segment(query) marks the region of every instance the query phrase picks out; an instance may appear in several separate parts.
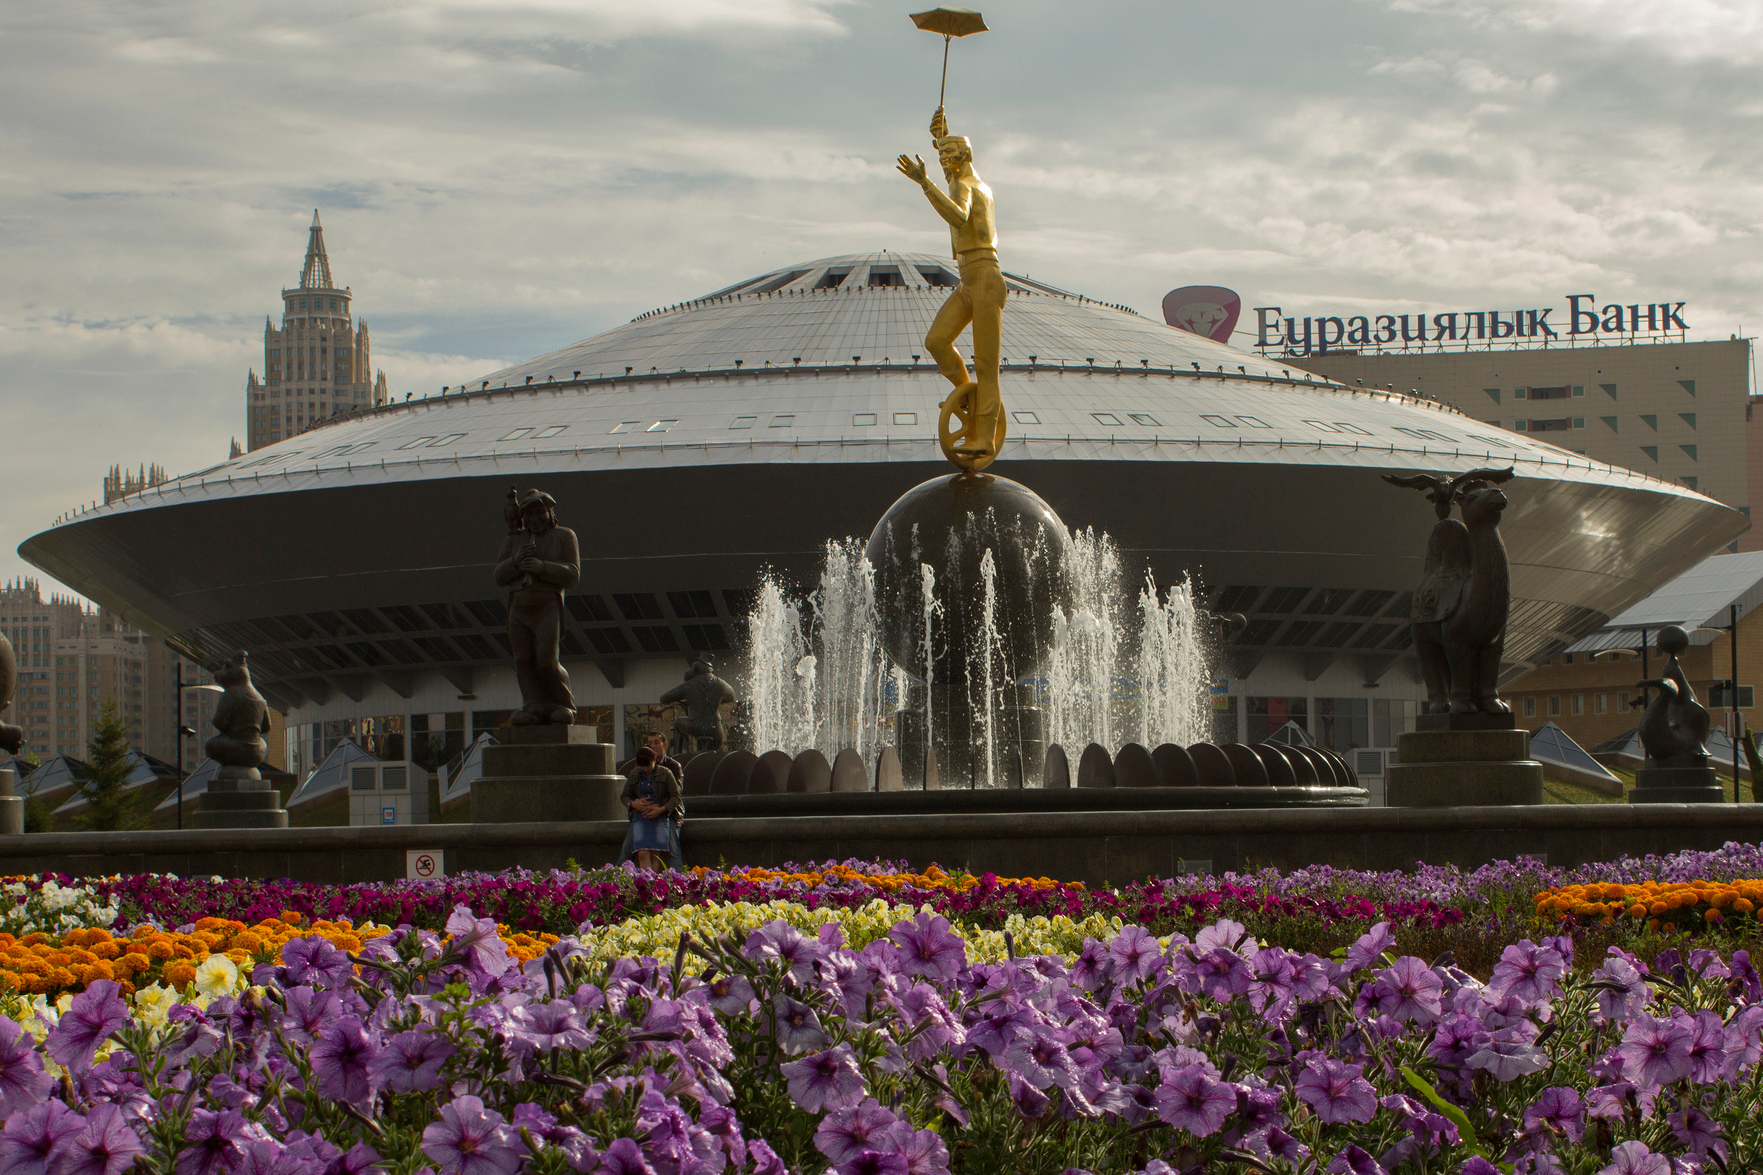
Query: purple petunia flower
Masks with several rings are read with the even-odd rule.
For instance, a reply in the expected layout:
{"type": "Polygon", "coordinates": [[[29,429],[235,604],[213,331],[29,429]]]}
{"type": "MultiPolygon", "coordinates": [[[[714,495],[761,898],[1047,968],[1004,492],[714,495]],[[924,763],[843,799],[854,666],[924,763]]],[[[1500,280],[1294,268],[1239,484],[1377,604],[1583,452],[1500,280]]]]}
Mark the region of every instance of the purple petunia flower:
{"type": "Polygon", "coordinates": [[[1529,1005],[1541,1004],[1560,994],[1559,980],[1566,971],[1567,962],[1561,951],[1550,945],[1539,946],[1528,939],[1506,946],[1489,980],[1488,990],[1498,1001],[1514,997],[1529,1005]]]}
{"type": "Polygon", "coordinates": [[[134,1165],[135,1159],[146,1150],[140,1138],[128,1124],[122,1110],[114,1104],[101,1104],[94,1107],[81,1130],[65,1141],[53,1165],[54,1175],[121,1175],[134,1165]]]}
{"type": "Polygon", "coordinates": [[[909,1175],[909,1164],[904,1154],[896,1151],[863,1151],[851,1159],[837,1165],[834,1169],[837,1175],[909,1175]]]}
{"type": "Polygon", "coordinates": [[[1659,1021],[1643,1014],[1630,1023],[1617,1050],[1623,1066],[1623,1076],[1643,1089],[1651,1090],[1689,1076],[1691,1034],[1678,1024],[1671,1021],[1659,1021]]]}
{"type": "Polygon", "coordinates": [[[452,948],[462,953],[467,970],[486,979],[504,975],[512,964],[494,919],[476,919],[469,908],[461,904],[455,906],[445,925],[446,932],[452,936],[452,948]]]}
{"type": "Polygon", "coordinates": [[[1326,1169],[1329,1175],[1383,1175],[1384,1170],[1372,1156],[1357,1145],[1350,1144],[1335,1156],[1326,1169]]]}
{"type": "Polygon", "coordinates": [[[555,1048],[578,1049],[587,1047],[593,1040],[580,1014],[571,1001],[558,999],[546,1002],[525,1004],[511,1009],[510,1018],[516,1039],[526,1046],[541,1052],[555,1048]]]}
{"type": "Polygon", "coordinates": [[[1315,1110],[1319,1118],[1326,1123],[1365,1122],[1373,1117],[1377,1108],[1375,1093],[1369,1083],[1364,1080],[1362,1066],[1345,1064],[1332,1058],[1313,1056],[1306,1063],[1294,1086],[1297,1095],[1315,1110]]]}
{"type": "Polygon", "coordinates": [[[708,985],[707,994],[710,1005],[726,1016],[734,1017],[747,1015],[755,998],[752,986],[745,976],[737,975],[720,975],[708,985]]]}
{"type": "Polygon", "coordinates": [[[1423,960],[1410,956],[1401,956],[1391,967],[1374,972],[1387,995],[1377,1001],[1377,1011],[1403,1021],[1412,1020],[1424,1026],[1435,1022],[1442,1014],[1443,981],[1423,960]]]}
{"type": "Polygon", "coordinates": [[[909,974],[928,977],[934,982],[952,984],[967,966],[965,942],[951,931],[949,919],[923,911],[913,921],[897,923],[887,936],[898,948],[902,968],[909,974]]]}
{"type": "Polygon", "coordinates": [[[1234,1087],[1212,1079],[1201,1065],[1191,1064],[1177,1070],[1164,1066],[1161,1072],[1161,1083],[1154,1092],[1158,1116],[1164,1123],[1198,1137],[1205,1137],[1217,1131],[1237,1106],[1238,1098],[1234,1087]]]}
{"type": "Polygon", "coordinates": [[[54,1089],[55,1082],[45,1071],[29,1034],[17,1024],[4,1016],[0,1016],[0,1123],[8,1120],[13,1114],[38,1104],[54,1089]]]}
{"type": "Polygon", "coordinates": [[[371,1086],[397,1093],[422,1092],[440,1088],[442,1064],[457,1051],[446,1038],[436,1033],[418,1030],[396,1033],[374,1056],[368,1067],[368,1078],[371,1086]]]}
{"type": "Polygon", "coordinates": [[[1717,1155],[1724,1164],[1728,1149],[1722,1135],[1721,1125],[1695,1106],[1690,1106],[1667,1114],[1666,1119],[1674,1136],[1693,1154],[1705,1158],[1711,1154],[1717,1155]]]}
{"type": "MultiPolygon", "coordinates": [[[[620,1137],[599,1155],[600,1164],[594,1175],[655,1175],[654,1169],[648,1164],[639,1145],[629,1137],[620,1137]]],[[[517,1156],[514,1166],[502,1167],[481,1166],[468,1173],[464,1168],[454,1168],[468,1175],[489,1175],[494,1172],[504,1175],[515,1170],[519,1160],[517,1156]]],[[[770,1158],[776,1163],[774,1175],[787,1175],[786,1170],[774,1154],[770,1158]]],[[[439,1175],[453,1175],[444,1166],[439,1175]]],[[[755,1143],[755,1148],[765,1144],[755,1143]]],[[[427,1133],[425,1129],[425,1153],[427,1133]]],[[[760,1170],[756,1162],[755,1171],[760,1170]]]]}
{"type": "Polygon", "coordinates": [[[814,979],[814,963],[823,954],[817,942],[805,938],[796,928],[781,920],[774,920],[749,936],[744,945],[744,953],[750,958],[782,961],[791,975],[800,982],[807,983],[814,979]]]}
{"type": "Polygon", "coordinates": [[[1107,945],[1110,969],[1114,979],[1124,985],[1133,985],[1155,975],[1163,967],[1162,948],[1152,934],[1142,926],[1130,925],[1123,928],[1107,945]]]}
{"type": "Polygon", "coordinates": [[[175,1175],[217,1175],[231,1171],[242,1163],[248,1146],[253,1142],[243,1115],[237,1111],[216,1112],[198,1108],[193,1112],[185,1134],[186,1147],[176,1155],[175,1175]]]}
{"type": "Polygon", "coordinates": [[[294,1044],[311,1045],[325,1026],[344,1014],[341,1002],[336,994],[302,985],[287,989],[284,1000],[285,1009],[279,1020],[284,1035],[294,1044]]]}
{"type": "Polygon", "coordinates": [[[1072,983],[1087,991],[1098,991],[1107,980],[1110,969],[1110,955],[1107,947],[1092,937],[1086,937],[1082,950],[1071,966],[1069,976],[1072,983]]]}
{"type": "Polygon", "coordinates": [[[1704,1010],[1687,1017],[1673,1017],[1674,1021],[1687,1030],[1690,1036],[1689,1049],[1689,1080],[1699,1084],[1712,1084],[1722,1080],[1727,1069],[1729,1056],[1732,1051],[1743,1049],[1743,1041],[1729,1042],[1727,1031],[1718,1013],[1711,1010],[1704,1010]]]}
{"type": "Polygon", "coordinates": [[[50,1175],[50,1155],[61,1151],[64,1141],[84,1129],[84,1120],[59,1100],[49,1100],[8,1117],[0,1134],[0,1170],[12,1175],[50,1175]]]}
{"type": "Polygon", "coordinates": [[[285,986],[308,986],[338,989],[345,986],[349,977],[354,974],[354,967],[345,953],[322,936],[311,934],[290,938],[281,949],[281,960],[286,971],[285,986]]]}
{"type": "Polygon", "coordinates": [[[800,1053],[823,1048],[831,1041],[823,1028],[815,1011],[808,1005],[779,992],[773,999],[777,1042],[788,1053],[800,1053]]]}
{"type": "Polygon", "coordinates": [[[1350,974],[1369,966],[1394,947],[1395,941],[1388,922],[1380,922],[1375,924],[1347,950],[1342,966],[1344,973],[1350,974]]]}
{"type": "Polygon", "coordinates": [[[1478,1155],[1470,1158],[1464,1163],[1460,1171],[1460,1175],[1500,1175],[1499,1168],[1487,1159],[1478,1155]]]}
{"type": "Polygon", "coordinates": [[[308,1054],[317,1090],[325,1096],[359,1106],[366,1105],[372,1090],[370,1068],[378,1049],[362,1021],[355,1016],[344,1016],[323,1029],[308,1054]]]}
{"type": "Polygon", "coordinates": [[[1574,1143],[1578,1143],[1583,1136],[1586,1113],[1585,1107],[1577,1091],[1569,1087],[1552,1086],[1543,1090],[1536,1102],[1524,1110],[1523,1123],[1526,1133],[1537,1133],[1545,1127],[1557,1131],[1574,1143]]]}
{"type": "Polygon", "coordinates": [[[1645,1013],[1650,995],[1650,991],[1642,975],[1628,956],[1613,953],[1593,974],[1592,978],[1600,1015],[1607,1021],[1616,1022],[1626,1021],[1645,1013]]]}
{"type": "Polygon", "coordinates": [[[798,1061],[783,1064],[779,1068],[787,1080],[790,1096],[801,1108],[810,1113],[848,1108],[862,1101],[865,1093],[864,1080],[849,1045],[840,1045],[833,1049],[805,1057],[798,1061]]]}
{"type": "Polygon", "coordinates": [[[1001,1069],[1044,1091],[1052,1088],[1071,1089],[1077,1085],[1080,1076],[1065,1043],[1054,1030],[1017,1034],[997,1063],[1001,1069]]]}
{"type": "Polygon", "coordinates": [[[752,1168],[752,1175],[788,1175],[787,1167],[764,1140],[754,1139],[747,1142],[752,1168]]]}
{"type": "MultiPolygon", "coordinates": [[[[464,1094],[441,1108],[439,1119],[424,1128],[421,1146],[423,1153],[435,1162],[439,1175],[514,1175],[524,1160],[525,1150],[500,1113],[486,1109],[480,1098],[464,1094]]],[[[649,1171],[638,1149],[636,1155],[638,1167],[618,1168],[609,1161],[618,1147],[616,1143],[600,1157],[614,1171],[649,1171]]]]}
{"type": "Polygon", "coordinates": [[[949,1155],[945,1144],[938,1132],[928,1129],[921,1129],[914,1132],[909,1140],[905,1141],[903,1151],[908,1167],[908,1175],[949,1175],[949,1155]]]}
{"type": "Polygon", "coordinates": [[[50,1057],[77,1075],[90,1067],[96,1050],[102,1042],[128,1022],[128,1007],[120,997],[118,984],[109,980],[96,980],[74,998],[68,1011],[61,1016],[43,1044],[50,1057]]]}
{"type": "Polygon", "coordinates": [[[1653,1154],[1644,1143],[1637,1140],[1618,1144],[1612,1151],[1612,1164],[1600,1171],[1597,1175],[1672,1175],[1672,1163],[1666,1156],[1653,1154]]]}
{"type": "Polygon", "coordinates": [[[1222,1003],[1247,992],[1253,979],[1253,973],[1247,960],[1235,951],[1224,947],[1215,947],[1194,958],[1194,970],[1202,993],[1222,1003]]]}
{"type": "Polygon", "coordinates": [[[910,1124],[903,1123],[889,1110],[882,1106],[873,1098],[866,1098],[859,1104],[832,1111],[821,1122],[814,1137],[815,1147],[833,1163],[844,1163],[867,1151],[882,1150],[902,1150],[904,1143],[913,1133],[910,1124]]]}
{"type": "Polygon", "coordinates": [[[1468,1068],[1486,1071],[1500,1082],[1509,1082],[1526,1075],[1540,1071],[1548,1065],[1548,1056],[1527,1042],[1494,1040],[1485,1044],[1466,1059],[1468,1068]]]}

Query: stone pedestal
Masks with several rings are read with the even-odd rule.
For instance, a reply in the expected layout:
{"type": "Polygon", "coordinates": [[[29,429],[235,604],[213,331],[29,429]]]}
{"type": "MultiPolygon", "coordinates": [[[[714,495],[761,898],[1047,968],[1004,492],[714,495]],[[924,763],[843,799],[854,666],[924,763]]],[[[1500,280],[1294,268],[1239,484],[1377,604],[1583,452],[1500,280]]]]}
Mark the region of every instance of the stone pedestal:
{"type": "Polygon", "coordinates": [[[17,774],[13,768],[0,769],[0,835],[22,834],[24,830],[24,799],[17,794],[17,774]]]}
{"type": "Polygon", "coordinates": [[[1726,803],[1726,793],[1706,755],[1678,755],[1662,761],[1649,758],[1636,772],[1636,785],[1629,793],[1629,803],[1726,803]]]}
{"type": "Polygon", "coordinates": [[[1385,781],[1387,807],[1435,807],[1537,804],[1542,802],[1543,765],[1528,758],[1528,731],[1511,727],[1509,717],[1492,715],[1423,715],[1417,722],[1421,729],[1398,736],[1398,762],[1387,767],[1385,781]]]}
{"type": "Polygon", "coordinates": [[[597,743],[595,727],[547,725],[503,728],[494,732],[499,744],[482,749],[483,775],[471,785],[471,816],[473,823],[552,823],[626,819],[628,815],[619,800],[626,780],[616,770],[613,745],[597,743]]]}
{"type": "Polygon", "coordinates": [[[288,812],[281,807],[279,792],[261,776],[256,768],[222,767],[192,815],[192,826],[196,828],[288,828],[288,812]]]}

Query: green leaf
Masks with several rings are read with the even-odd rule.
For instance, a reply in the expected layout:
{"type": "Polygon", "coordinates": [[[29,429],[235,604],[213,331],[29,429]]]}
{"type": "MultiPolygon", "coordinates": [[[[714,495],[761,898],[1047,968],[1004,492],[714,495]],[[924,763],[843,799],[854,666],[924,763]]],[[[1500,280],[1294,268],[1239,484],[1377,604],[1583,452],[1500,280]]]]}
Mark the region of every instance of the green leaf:
{"type": "Polygon", "coordinates": [[[1457,1126],[1462,1145],[1485,1158],[1489,1157],[1486,1151],[1480,1144],[1466,1114],[1458,1107],[1444,1099],[1429,1082],[1407,1066],[1401,1066],[1400,1071],[1405,1080],[1434,1108],[1457,1126]]]}

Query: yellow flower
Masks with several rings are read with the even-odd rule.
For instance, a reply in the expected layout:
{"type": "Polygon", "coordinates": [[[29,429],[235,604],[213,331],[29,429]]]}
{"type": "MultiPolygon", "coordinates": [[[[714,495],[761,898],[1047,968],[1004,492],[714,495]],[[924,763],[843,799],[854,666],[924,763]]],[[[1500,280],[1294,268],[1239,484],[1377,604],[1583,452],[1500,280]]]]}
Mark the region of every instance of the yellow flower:
{"type": "Polygon", "coordinates": [[[224,995],[231,995],[237,988],[240,976],[237,965],[225,955],[215,954],[205,959],[195,970],[195,986],[199,993],[212,999],[224,995]]]}

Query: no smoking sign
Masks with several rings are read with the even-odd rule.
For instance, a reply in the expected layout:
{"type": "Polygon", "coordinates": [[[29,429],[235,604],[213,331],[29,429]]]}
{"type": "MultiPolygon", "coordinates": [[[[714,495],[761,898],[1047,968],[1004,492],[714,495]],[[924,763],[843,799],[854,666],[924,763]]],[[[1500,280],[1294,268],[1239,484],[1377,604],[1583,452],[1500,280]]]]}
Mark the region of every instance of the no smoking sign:
{"type": "Polygon", "coordinates": [[[445,876],[444,851],[439,849],[428,850],[407,850],[407,880],[426,880],[445,876]]]}

